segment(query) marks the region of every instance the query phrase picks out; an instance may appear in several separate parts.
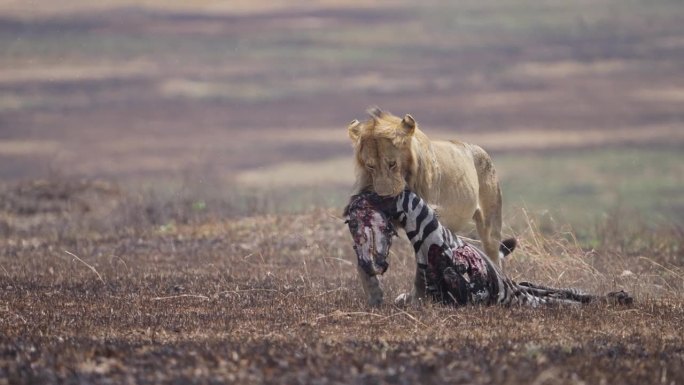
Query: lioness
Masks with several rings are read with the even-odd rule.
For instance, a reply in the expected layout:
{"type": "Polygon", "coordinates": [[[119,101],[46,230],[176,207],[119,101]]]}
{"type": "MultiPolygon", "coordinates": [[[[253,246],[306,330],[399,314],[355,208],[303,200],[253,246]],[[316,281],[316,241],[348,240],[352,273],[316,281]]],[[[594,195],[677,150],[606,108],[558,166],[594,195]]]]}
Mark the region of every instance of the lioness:
{"type": "MultiPolygon", "coordinates": [[[[492,160],[486,152],[478,146],[458,141],[431,141],[419,128],[414,118],[407,114],[403,119],[375,107],[368,110],[371,118],[364,122],[353,120],[347,128],[355,150],[356,192],[372,191],[381,196],[397,196],[407,187],[412,190],[438,210],[442,223],[452,232],[457,233],[472,219],[475,223],[485,252],[495,264],[499,265],[499,246],[501,238],[502,210],[501,192],[492,160]]],[[[383,295],[376,277],[368,275],[362,268],[358,270],[371,305],[381,304],[383,295]]]]}

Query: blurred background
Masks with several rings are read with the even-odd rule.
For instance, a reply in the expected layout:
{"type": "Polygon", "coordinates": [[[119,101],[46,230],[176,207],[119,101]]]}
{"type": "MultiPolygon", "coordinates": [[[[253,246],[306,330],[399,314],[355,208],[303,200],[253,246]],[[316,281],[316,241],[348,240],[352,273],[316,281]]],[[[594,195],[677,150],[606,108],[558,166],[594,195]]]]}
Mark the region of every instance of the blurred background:
{"type": "Polygon", "coordinates": [[[305,1],[301,0],[221,1],[124,0],[39,2],[0,0],[0,179],[15,201],[36,189],[22,190],[30,181],[43,180],[48,194],[62,180],[96,180],[161,200],[187,199],[197,211],[220,206],[232,213],[296,211],[314,207],[341,207],[353,188],[352,149],[345,130],[349,120],[365,118],[365,109],[374,104],[397,115],[412,114],[429,137],[461,139],[482,145],[493,157],[504,188],[504,203],[508,222],[529,212],[590,228],[611,213],[610,219],[684,223],[684,6],[680,0],[480,1],[305,1]]]}

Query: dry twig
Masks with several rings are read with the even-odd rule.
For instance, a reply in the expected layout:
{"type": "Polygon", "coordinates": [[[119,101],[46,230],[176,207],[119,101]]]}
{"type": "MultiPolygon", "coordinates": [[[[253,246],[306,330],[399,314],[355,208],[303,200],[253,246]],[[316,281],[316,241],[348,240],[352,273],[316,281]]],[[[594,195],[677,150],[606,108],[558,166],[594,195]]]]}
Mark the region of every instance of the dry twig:
{"type": "Polygon", "coordinates": [[[193,298],[198,298],[206,300],[209,300],[210,298],[206,296],[202,295],[185,294],[181,294],[181,295],[170,296],[162,297],[155,297],[150,300],[157,301],[171,299],[184,298],[188,298],[186,297],[193,298]]]}
{"type": "Polygon", "coordinates": [[[73,257],[85,265],[96,274],[99,280],[104,284],[105,284],[105,282],[102,277],[99,273],[94,267],[83,260],[73,253],[66,250],[63,250],[65,253],[73,257]]]}

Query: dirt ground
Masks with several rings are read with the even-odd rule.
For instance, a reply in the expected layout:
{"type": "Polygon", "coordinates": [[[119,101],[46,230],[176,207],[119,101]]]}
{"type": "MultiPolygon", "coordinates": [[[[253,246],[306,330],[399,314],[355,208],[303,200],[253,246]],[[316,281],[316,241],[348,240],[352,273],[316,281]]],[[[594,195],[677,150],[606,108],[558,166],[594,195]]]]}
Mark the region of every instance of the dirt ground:
{"type": "Polygon", "coordinates": [[[35,7],[35,3],[0,0],[0,384],[93,384],[193,383],[280,384],[684,384],[684,229],[684,161],[684,10],[677,1],[501,2],[323,1],[313,5],[303,1],[69,1],[35,7]],[[634,307],[594,304],[579,308],[448,308],[431,304],[403,309],[392,305],[392,299],[410,287],[414,259],[406,240],[396,241],[384,281],[386,305],[368,308],[358,281],[351,241],[340,215],[353,180],[346,124],[376,104],[397,114],[411,113],[432,138],[462,138],[482,145],[493,155],[505,189],[505,233],[516,237],[521,245],[505,268],[512,278],[600,293],[624,288],[635,296],[634,307]],[[580,218],[571,226],[555,215],[564,209],[580,218]]]}
{"type": "Polygon", "coordinates": [[[410,288],[413,256],[405,240],[396,243],[384,281],[387,303],[378,309],[368,308],[357,280],[348,232],[336,210],[319,210],[302,214],[229,217],[202,212],[192,205],[160,206],[157,201],[139,201],[107,183],[32,182],[2,192],[0,264],[3,273],[0,291],[0,383],[302,383],[418,383],[509,384],[651,383],[680,384],[684,378],[684,336],[681,331],[684,311],[681,227],[656,228],[635,243],[622,234],[592,253],[581,248],[561,229],[538,230],[533,217],[517,236],[522,246],[506,269],[513,278],[598,292],[624,288],[635,296],[635,306],[625,307],[598,304],[577,308],[479,308],[455,309],[434,305],[403,309],[391,305],[391,298],[410,288]]]}

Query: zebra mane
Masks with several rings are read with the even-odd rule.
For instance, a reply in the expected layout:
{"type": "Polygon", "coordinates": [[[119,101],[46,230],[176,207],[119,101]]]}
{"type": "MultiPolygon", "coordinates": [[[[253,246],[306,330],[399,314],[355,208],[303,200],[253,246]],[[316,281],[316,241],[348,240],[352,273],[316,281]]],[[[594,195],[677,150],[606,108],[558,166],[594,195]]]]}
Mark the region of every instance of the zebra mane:
{"type": "Polygon", "coordinates": [[[393,217],[395,211],[392,203],[396,202],[397,197],[383,197],[372,191],[363,191],[352,196],[348,204],[343,211],[343,216],[348,217],[351,211],[369,205],[376,209],[388,217],[393,217]]]}

